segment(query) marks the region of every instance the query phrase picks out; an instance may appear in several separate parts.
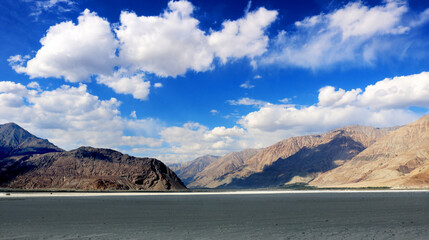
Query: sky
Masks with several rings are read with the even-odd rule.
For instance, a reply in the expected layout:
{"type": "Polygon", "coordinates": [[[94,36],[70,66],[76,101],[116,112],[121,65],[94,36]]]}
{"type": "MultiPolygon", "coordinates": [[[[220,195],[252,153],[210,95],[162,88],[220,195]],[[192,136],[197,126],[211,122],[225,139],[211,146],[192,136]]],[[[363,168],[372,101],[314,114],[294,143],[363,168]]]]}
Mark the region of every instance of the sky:
{"type": "Polygon", "coordinates": [[[429,1],[421,0],[346,1],[328,0],[277,1],[269,0],[238,1],[212,0],[167,1],[59,0],[1,0],[0,22],[0,123],[15,122],[37,136],[47,139],[67,151],[81,146],[111,148],[136,156],[157,158],[168,163],[184,162],[206,154],[220,155],[249,148],[262,148],[293,136],[322,133],[340,127],[356,124],[377,127],[387,127],[408,124],[429,112],[429,1]]]}

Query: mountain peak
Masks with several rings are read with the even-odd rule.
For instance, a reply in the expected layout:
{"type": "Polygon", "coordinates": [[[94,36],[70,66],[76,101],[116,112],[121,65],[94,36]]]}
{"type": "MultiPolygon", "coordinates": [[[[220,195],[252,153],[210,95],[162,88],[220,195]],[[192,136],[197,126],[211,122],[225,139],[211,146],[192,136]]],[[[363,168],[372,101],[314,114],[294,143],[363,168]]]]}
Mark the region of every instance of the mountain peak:
{"type": "Polygon", "coordinates": [[[8,123],[0,125],[0,159],[8,157],[29,154],[38,154],[42,153],[64,151],[51,143],[47,140],[39,138],[33,135],[15,123],[11,122],[12,123],[8,123]]]}

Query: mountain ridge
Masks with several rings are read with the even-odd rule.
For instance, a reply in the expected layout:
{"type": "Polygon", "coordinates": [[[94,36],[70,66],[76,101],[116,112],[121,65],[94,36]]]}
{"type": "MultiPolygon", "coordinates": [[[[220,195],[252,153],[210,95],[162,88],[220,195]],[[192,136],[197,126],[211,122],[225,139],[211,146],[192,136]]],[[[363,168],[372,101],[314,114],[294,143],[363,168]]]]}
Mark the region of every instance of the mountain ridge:
{"type": "Polygon", "coordinates": [[[310,182],[310,185],[322,187],[383,187],[404,188],[413,187],[418,188],[425,187],[429,187],[429,117],[427,114],[416,121],[406,125],[390,133],[363,151],[347,163],[340,167],[325,173],[310,182]]]}
{"type": "Polygon", "coordinates": [[[62,150],[45,139],[38,138],[14,123],[0,125],[0,148],[1,152],[0,159],[0,187],[5,188],[28,189],[83,190],[186,190],[186,187],[173,171],[160,161],[152,158],[138,158],[110,149],[83,147],[69,151],[62,150]]]}

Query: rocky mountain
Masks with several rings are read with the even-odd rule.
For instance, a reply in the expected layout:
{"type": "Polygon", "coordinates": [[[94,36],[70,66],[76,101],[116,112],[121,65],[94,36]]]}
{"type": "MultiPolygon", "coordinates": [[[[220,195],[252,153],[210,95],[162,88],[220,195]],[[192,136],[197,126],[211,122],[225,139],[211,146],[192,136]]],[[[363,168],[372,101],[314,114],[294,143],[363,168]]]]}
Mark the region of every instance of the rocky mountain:
{"type": "Polygon", "coordinates": [[[27,131],[14,123],[9,123],[0,125],[0,159],[2,159],[17,156],[32,154],[39,154],[51,152],[57,152],[64,151],[51,143],[47,140],[39,138],[31,134],[27,131]]]}
{"type": "Polygon", "coordinates": [[[227,155],[210,164],[204,171],[200,172],[188,186],[190,187],[225,188],[244,188],[267,187],[275,187],[280,185],[298,183],[307,183],[312,180],[319,174],[325,172],[342,165],[346,161],[350,160],[377,140],[389,133],[392,129],[380,129],[362,126],[350,126],[330,131],[324,134],[318,135],[312,135],[289,138],[261,150],[254,150],[244,158],[234,158],[235,152],[231,156],[227,155]],[[226,160],[230,158],[235,160],[226,160]]]}
{"type": "Polygon", "coordinates": [[[185,185],[187,185],[193,180],[195,176],[201,172],[208,166],[215,161],[220,158],[219,156],[207,155],[205,155],[197,158],[189,162],[188,162],[181,164],[173,164],[169,166],[177,175],[183,181],[185,185]]]}
{"type": "Polygon", "coordinates": [[[70,151],[63,151],[48,141],[35,137],[15,124],[0,125],[0,148],[3,154],[0,160],[0,187],[5,188],[32,189],[58,189],[81,190],[184,190],[185,186],[172,170],[158,160],[150,158],[137,158],[113,150],[83,147],[70,151]]]}
{"type": "Polygon", "coordinates": [[[237,171],[242,167],[245,162],[259,152],[261,150],[255,149],[247,149],[242,151],[229,153],[213,162],[209,165],[202,171],[193,177],[193,178],[187,186],[190,187],[195,187],[214,188],[231,182],[233,178],[229,178],[228,175],[237,171]]]}
{"type": "Polygon", "coordinates": [[[187,189],[174,172],[161,162],[155,159],[134,157],[109,149],[100,149],[88,147],[82,147],[75,150],[64,152],[42,154],[26,158],[20,160],[20,166],[30,170],[18,175],[7,183],[4,187],[28,189],[69,189],[92,190],[104,190],[108,189],[123,190],[174,190],[187,189]]]}
{"type": "Polygon", "coordinates": [[[394,131],[382,138],[349,161],[342,166],[320,175],[309,184],[320,187],[382,187],[405,188],[416,188],[429,187],[429,116],[424,116],[418,120],[394,131]]]}

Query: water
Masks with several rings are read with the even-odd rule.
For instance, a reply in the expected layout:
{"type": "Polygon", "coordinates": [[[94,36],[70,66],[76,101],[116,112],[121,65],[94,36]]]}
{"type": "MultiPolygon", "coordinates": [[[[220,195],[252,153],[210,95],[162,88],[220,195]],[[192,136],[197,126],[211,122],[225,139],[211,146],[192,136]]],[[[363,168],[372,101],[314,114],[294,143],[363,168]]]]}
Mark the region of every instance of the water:
{"type": "Polygon", "coordinates": [[[429,192],[360,192],[358,193],[303,193],[232,195],[168,195],[146,196],[103,196],[81,197],[48,197],[0,198],[0,239],[395,239],[429,239],[429,192]]]}

